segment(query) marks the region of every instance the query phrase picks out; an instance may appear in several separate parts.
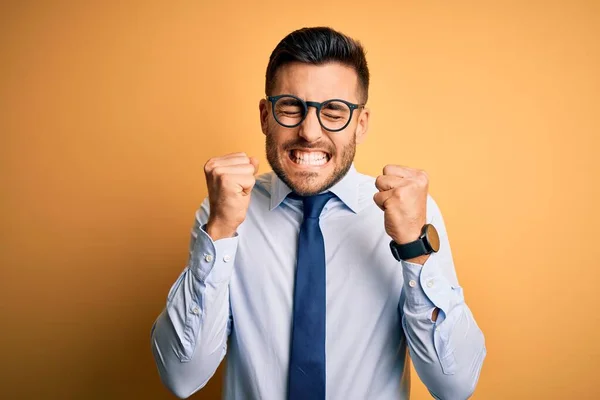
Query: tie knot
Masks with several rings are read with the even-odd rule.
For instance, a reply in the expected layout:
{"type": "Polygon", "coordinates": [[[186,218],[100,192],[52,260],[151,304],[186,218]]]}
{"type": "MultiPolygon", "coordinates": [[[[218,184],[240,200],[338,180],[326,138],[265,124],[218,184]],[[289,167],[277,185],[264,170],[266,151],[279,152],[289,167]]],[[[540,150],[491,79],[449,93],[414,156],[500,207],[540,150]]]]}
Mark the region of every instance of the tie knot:
{"type": "Polygon", "coordinates": [[[334,197],[334,194],[330,192],[327,192],[322,194],[311,196],[302,197],[304,209],[304,219],[311,218],[319,218],[320,215],[325,205],[330,199],[334,197]]]}

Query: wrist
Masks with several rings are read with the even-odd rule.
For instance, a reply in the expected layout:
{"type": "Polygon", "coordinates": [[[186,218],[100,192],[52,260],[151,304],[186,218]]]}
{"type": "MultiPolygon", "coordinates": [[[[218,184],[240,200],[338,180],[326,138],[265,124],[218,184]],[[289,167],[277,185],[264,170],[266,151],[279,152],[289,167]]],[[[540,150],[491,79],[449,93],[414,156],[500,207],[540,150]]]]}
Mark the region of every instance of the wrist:
{"type": "Polygon", "coordinates": [[[396,243],[400,245],[401,245],[413,242],[419,239],[420,235],[420,232],[416,232],[418,233],[413,233],[408,235],[396,236],[391,236],[392,240],[396,243]]]}
{"type": "Polygon", "coordinates": [[[399,261],[405,261],[417,264],[424,265],[431,253],[439,251],[439,236],[434,226],[430,224],[425,224],[422,229],[421,233],[416,240],[406,242],[407,239],[401,239],[393,238],[390,244],[390,248],[394,257],[399,261]],[[396,240],[400,240],[399,244],[396,240]]]}
{"type": "Polygon", "coordinates": [[[206,232],[211,238],[214,241],[235,236],[237,228],[234,228],[222,223],[217,220],[212,220],[210,218],[206,226],[206,232]]]}

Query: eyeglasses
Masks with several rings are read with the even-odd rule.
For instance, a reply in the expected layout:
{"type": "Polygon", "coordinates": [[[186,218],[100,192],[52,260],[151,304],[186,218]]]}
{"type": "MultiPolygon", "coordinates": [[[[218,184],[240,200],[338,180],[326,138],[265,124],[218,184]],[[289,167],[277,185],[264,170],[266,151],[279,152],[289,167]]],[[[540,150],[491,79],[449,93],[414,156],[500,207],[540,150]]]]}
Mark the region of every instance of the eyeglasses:
{"type": "Polygon", "coordinates": [[[305,101],[295,96],[286,94],[275,96],[267,96],[267,100],[271,101],[273,114],[276,121],[282,126],[289,128],[297,127],[303,122],[308,114],[308,107],[315,107],[320,125],[326,130],[332,132],[338,132],[346,128],[350,122],[354,110],[365,107],[365,104],[354,104],[344,100],[338,99],[327,100],[321,103],[310,101],[305,101]]]}

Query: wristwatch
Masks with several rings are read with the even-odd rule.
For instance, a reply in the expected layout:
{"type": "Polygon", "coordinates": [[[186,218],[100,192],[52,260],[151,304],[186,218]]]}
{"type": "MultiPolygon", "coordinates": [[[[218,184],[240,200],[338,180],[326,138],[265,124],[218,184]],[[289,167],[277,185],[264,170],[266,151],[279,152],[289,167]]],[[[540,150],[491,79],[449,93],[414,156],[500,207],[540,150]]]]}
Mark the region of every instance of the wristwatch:
{"type": "Polygon", "coordinates": [[[412,242],[404,244],[399,244],[392,240],[390,243],[390,249],[395,259],[399,261],[407,260],[424,255],[430,254],[439,250],[440,244],[438,233],[434,226],[431,224],[425,224],[418,239],[412,242]]]}

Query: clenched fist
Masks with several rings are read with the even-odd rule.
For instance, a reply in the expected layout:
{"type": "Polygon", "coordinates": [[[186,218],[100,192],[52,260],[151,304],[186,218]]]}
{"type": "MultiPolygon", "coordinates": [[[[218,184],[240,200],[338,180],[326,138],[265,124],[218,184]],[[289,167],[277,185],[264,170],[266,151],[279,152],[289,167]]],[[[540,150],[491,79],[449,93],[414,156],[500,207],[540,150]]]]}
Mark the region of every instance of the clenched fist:
{"type": "Polygon", "coordinates": [[[383,174],[376,178],[376,186],[379,192],[374,195],[374,201],[384,212],[385,230],[397,244],[404,244],[417,240],[426,221],[426,210],[429,179],[425,171],[394,165],[387,165],[383,170],[383,174]]]}
{"type": "Polygon", "coordinates": [[[210,214],[206,229],[210,237],[214,240],[233,236],[237,230],[238,226],[244,221],[249,206],[252,189],[256,181],[255,177],[258,171],[258,160],[253,157],[249,157],[244,153],[233,153],[222,157],[210,158],[204,167],[207,184],[210,209],[210,214]]]}

